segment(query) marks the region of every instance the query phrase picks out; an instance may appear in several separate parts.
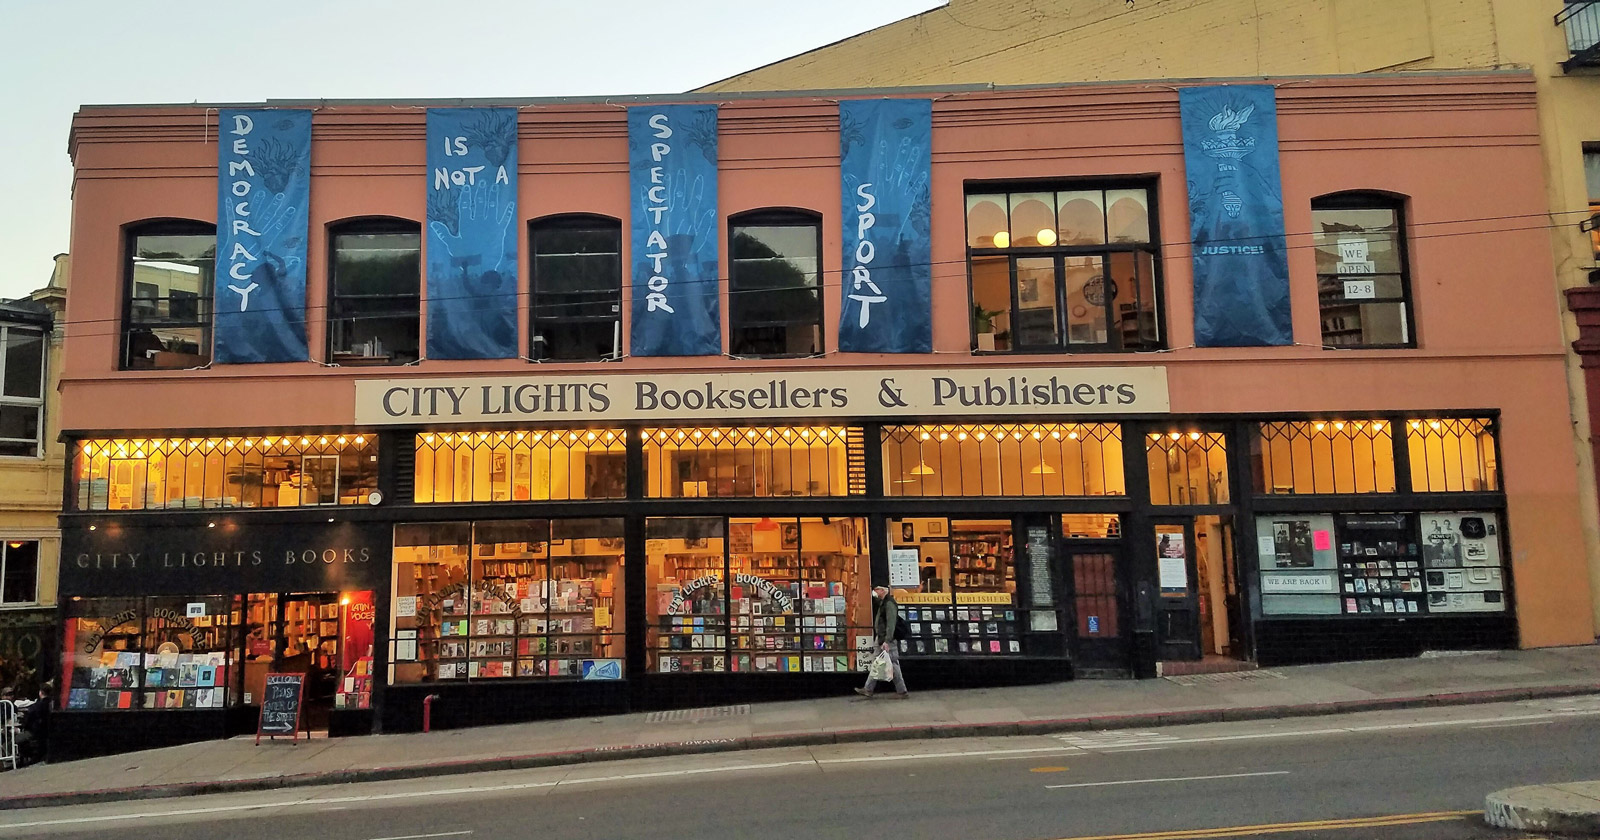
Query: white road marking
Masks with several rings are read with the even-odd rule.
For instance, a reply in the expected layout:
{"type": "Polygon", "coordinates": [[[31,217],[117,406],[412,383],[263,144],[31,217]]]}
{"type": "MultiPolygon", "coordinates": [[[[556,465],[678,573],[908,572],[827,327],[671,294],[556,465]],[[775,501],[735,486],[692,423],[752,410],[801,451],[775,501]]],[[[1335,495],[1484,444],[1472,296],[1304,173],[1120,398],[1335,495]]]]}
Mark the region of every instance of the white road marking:
{"type": "Polygon", "coordinates": [[[372,838],[372,840],[426,840],[426,838],[436,838],[469,835],[473,833],[471,829],[458,831],[424,834],[408,835],[378,838],[372,838]]]}
{"type": "Polygon", "coordinates": [[[1207,780],[1284,775],[1289,775],[1291,771],[1267,771],[1261,772],[1182,777],[1175,777],[1129,780],[1052,785],[1044,786],[1048,789],[1057,789],[1156,783],[1160,783],[1207,780]]]}
{"type": "Polygon", "coordinates": [[[1151,746],[1122,748],[1106,749],[1100,751],[1106,754],[1113,754],[1159,750],[1164,749],[1164,746],[1151,746]]]}
{"type": "Polygon", "coordinates": [[[1028,754],[1049,753],[1061,753],[1065,748],[1060,747],[1042,747],[1036,748],[929,753],[901,755],[871,756],[851,758],[827,759],[816,759],[815,764],[842,764],[931,759],[974,756],[997,756],[1001,755],[1022,757],[1028,754]]]}
{"type": "Polygon", "coordinates": [[[1490,724],[1478,725],[1471,727],[1474,729],[1490,729],[1549,725],[1554,722],[1546,719],[1539,721],[1527,721],[1497,724],[1490,724]]]}

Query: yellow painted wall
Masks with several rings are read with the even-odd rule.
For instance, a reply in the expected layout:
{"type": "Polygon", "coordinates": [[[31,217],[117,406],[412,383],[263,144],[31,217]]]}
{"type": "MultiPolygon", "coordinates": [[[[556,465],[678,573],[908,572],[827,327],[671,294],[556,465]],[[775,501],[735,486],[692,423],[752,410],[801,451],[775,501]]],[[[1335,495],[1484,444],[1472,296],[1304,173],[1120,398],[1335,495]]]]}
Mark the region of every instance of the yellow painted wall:
{"type": "MultiPolygon", "coordinates": [[[[66,448],[60,443],[59,403],[57,391],[62,361],[62,331],[58,328],[50,336],[44,410],[45,442],[41,458],[0,458],[0,539],[40,540],[38,606],[52,606],[56,600],[60,535],[58,516],[61,512],[66,448]]],[[[68,267],[67,257],[59,256],[50,284],[28,296],[51,307],[59,317],[64,306],[68,267]]]]}
{"type": "MultiPolygon", "coordinates": [[[[806,90],[917,85],[1052,84],[1091,81],[1304,75],[1522,67],[1536,75],[1550,218],[1504,221],[1505,225],[1549,227],[1559,288],[1583,285],[1597,264],[1586,235],[1576,228],[1588,206],[1582,163],[1583,143],[1600,143],[1600,71],[1565,74],[1559,64],[1568,56],[1564,31],[1553,22],[1563,0],[1131,0],[951,0],[946,6],[703,87],[707,91],[806,90]]],[[[1586,392],[1576,356],[1569,353],[1568,374],[1574,433],[1573,450],[1583,481],[1580,491],[1587,511],[1584,550],[1589,560],[1595,630],[1600,636],[1600,511],[1597,507],[1586,392]]],[[[1575,321],[1558,297],[1549,302],[1562,313],[1567,342],[1577,338],[1575,321]]]]}

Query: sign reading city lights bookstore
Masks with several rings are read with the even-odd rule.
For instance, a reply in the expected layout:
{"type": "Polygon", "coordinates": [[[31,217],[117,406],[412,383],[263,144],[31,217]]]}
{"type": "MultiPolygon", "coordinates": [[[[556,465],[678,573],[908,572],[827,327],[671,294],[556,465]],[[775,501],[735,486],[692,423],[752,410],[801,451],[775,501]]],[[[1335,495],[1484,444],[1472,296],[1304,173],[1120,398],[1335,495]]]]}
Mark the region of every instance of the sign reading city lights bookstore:
{"type": "Polygon", "coordinates": [[[562,421],[680,420],[761,418],[1082,415],[1164,413],[1170,410],[1164,367],[878,370],[567,376],[531,376],[366,380],[356,382],[356,425],[470,423],[541,420],[562,421]]]}

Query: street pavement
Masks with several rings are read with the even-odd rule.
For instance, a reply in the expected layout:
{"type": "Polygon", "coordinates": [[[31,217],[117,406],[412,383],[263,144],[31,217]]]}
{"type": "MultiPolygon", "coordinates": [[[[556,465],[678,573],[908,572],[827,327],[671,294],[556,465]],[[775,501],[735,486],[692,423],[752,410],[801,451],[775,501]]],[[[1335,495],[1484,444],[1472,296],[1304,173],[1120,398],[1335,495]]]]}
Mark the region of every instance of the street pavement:
{"type": "Polygon", "coordinates": [[[1489,790],[1600,776],[1600,696],[1313,717],[1016,737],[912,740],[679,756],[435,778],[0,812],[0,838],[101,838],[156,835],[166,840],[305,838],[340,840],[672,838],[859,838],[865,836],[975,840],[1042,840],[1125,837],[1129,840],[1182,840],[1267,836],[1337,840],[1513,840],[1527,835],[1489,829],[1480,813],[1489,790]]]}
{"type": "Polygon", "coordinates": [[[846,697],[556,721],[447,731],[261,744],[247,737],[36,767],[0,774],[0,809],[55,804],[429,776],[618,760],[649,756],[934,737],[984,737],[1320,714],[1453,703],[1476,703],[1563,694],[1600,693],[1600,645],[1271,669],[1148,680],[1082,681],[1032,686],[927,692],[915,691],[909,700],[846,697]]]}

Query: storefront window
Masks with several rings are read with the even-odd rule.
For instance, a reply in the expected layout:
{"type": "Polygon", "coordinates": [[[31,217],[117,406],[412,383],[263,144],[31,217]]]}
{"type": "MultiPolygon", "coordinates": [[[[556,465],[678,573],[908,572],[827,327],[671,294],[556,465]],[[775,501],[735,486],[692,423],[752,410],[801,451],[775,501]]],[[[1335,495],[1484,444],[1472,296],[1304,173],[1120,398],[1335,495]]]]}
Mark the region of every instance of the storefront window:
{"type": "Polygon", "coordinates": [[[651,672],[833,672],[853,670],[860,666],[859,651],[870,647],[869,564],[864,520],[859,518],[749,518],[692,517],[648,519],[646,541],[650,595],[647,603],[649,663],[651,672]]]}
{"type": "Polygon", "coordinates": [[[864,440],[858,427],[703,427],[649,428],[643,429],[646,497],[654,498],[721,497],[822,496],[860,495],[865,493],[864,440]]]}
{"type": "Polygon", "coordinates": [[[231,690],[239,603],[235,596],[75,599],[69,602],[63,644],[63,707],[72,710],[219,709],[237,700],[236,691],[231,690]]]}
{"type": "Polygon", "coordinates": [[[1120,425],[1111,423],[1018,424],[885,426],[882,432],[885,494],[891,496],[1100,496],[1125,494],[1120,425]]]}
{"type": "Polygon", "coordinates": [[[1147,461],[1149,472],[1151,503],[1157,505],[1201,505],[1228,504],[1230,497],[1228,468],[1225,442],[1223,434],[1194,431],[1173,431],[1166,433],[1151,433],[1147,438],[1147,461]]]}
{"type": "Polygon", "coordinates": [[[976,520],[921,517],[888,519],[892,591],[901,608],[901,619],[907,621],[911,639],[902,642],[902,651],[909,655],[1008,655],[1021,653],[1022,604],[1018,601],[1013,528],[1011,520],[976,520]],[[914,554],[919,583],[915,586],[893,580],[896,565],[908,570],[914,554]]]}
{"type": "Polygon", "coordinates": [[[1319,420],[1311,421],[1261,423],[1252,445],[1256,465],[1255,490],[1267,494],[1392,493],[1396,490],[1392,427],[1384,420],[1319,420]]]}
{"type": "Polygon", "coordinates": [[[425,433],[416,435],[414,497],[416,503],[444,503],[621,498],[627,495],[623,431],[613,429],[490,431],[457,433],[425,433]]]}
{"type": "Polygon", "coordinates": [[[1414,492],[1478,492],[1499,490],[1498,467],[1494,422],[1488,419],[1476,418],[1439,418],[1435,419],[1414,419],[1407,422],[1407,441],[1410,457],[1412,488],[1414,492]]]}
{"type": "Polygon", "coordinates": [[[100,439],[79,441],[74,455],[75,509],[88,511],[286,507],[364,504],[377,485],[377,439],[370,435],[315,435],[293,436],[131,439],[100,439]]]}
{"type": "Polygon", "coordinates": [[[623,529],[621,519],[537,519],[404,525],[396,526],[390,682],[407,683],[439,680],[566,677],[589,679],[621,679],[624,631],[620,609],[623,599],[623,529]]]}

